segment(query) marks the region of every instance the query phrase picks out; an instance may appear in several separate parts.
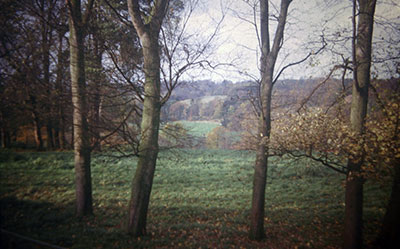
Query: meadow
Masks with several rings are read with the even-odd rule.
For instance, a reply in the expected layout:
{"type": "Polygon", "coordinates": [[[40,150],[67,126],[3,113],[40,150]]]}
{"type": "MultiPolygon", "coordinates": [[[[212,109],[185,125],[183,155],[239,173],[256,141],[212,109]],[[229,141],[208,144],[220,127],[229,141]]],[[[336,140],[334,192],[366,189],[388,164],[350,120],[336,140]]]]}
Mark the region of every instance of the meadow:
{"type": "Polygon", "coordinates": [[[206,137],[208,133],[212,131],[215,128],[221,126],[220,122],[214,121],[191,121],[181,120],[174,123],[176,123],[182,124],[184,128],[188,130],[191,135],[197,137],[202,138],[206,137]]]}
{"type": "MultiPolygon", "coordinates": [[[[305,161],[290,162],[286,159],[273,158],[270,162],[267,185],[265,222],[267,239],[260,242],[249,241],[247,237],[249,212],[251,199],[254,153],[247,151],[217,150],[198,149],[200,150],[181,149],[174,151],[164,151],[160,153],[150,203],[147,230],[149,235],[136,239],[130,238],[124,231],[124,224],[130,192],[130,183],[136,167],[135,158],[110,158],[94,154],[92,160],[94,216],[78,220],[74,215],[74,172],[72,152],[27,152],[19,153],[7,151],[0,152],[0,186],[1,228],[22,235],[56,245],[69,248],[339,248],[341,244],[344,210],[344,177],[330,170],[305,161]]],[[[371,247],[371,243],[377,234],[388,195],[388,188],[368,181],[365,186],[364,217],[365,223],[364,227],[366,248],[371,247]]],[[[5,240],[3,234],[3,244],[13,245],[17,248],[29,248],[31,244],[17,239],[5,240]]]]}

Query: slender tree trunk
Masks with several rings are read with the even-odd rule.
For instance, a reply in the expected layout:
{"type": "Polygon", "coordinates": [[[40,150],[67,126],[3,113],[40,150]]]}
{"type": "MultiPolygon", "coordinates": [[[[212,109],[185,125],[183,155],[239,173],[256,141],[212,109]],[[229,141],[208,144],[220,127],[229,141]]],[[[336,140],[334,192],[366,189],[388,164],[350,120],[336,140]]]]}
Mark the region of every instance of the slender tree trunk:
{"type": "Polygon", "coordinates": [[[158,136],[160,117],[160,110],[161,106],[160,99],[160,64],[158,44],[158,39],[150,38],[142,41],[143,46],[144,68],[146,74],[145,91],[145,96],[142,116],[141,131],[141,138],[139,150],[139,159],[135,175],[132,182],[132,189],[129,207],[129,216],[128,231],[135,236],[140,236],[146,234],[146,224],[147,214],[155,169],[158,152],[158,136]]]}
{"type": "Polygon", "coordinates": [[[89,137],[88,124],[86,118],[87,111],[86,94],[85,69],[84,46],[84,33],[81,12],[81,5],[80,0],[68,0],[70,19],[70,36],[69,40],[70,44],[70,62],[71,80],[72,100],[73,106],[74,148],[76,187],[76,211],[78,217],[84,216],[92,214],[92,193],[91,172],[90,165],[91,153],[89,141],[89,137]]]}
{"type": "Polygon", "coordinates": [[[63,55],[63,42],[65,31],[59,31],[58,36],[58,44],[57,59],[56,78],[55,83],[57,102],[56,108],[57,112],[56,117],[56,127],[55,132],[56,146],[60,149],[66,149],[65,123],[64,108],[65,103],[64,99],[63,74],[63,66],[66,62],[66,61],[63,55]]]}
{"type": "Polygon", "coordinates": [[[259,142],[256,155],[255,168],[253,183],[252,205],[251,210],[249,238],[255,240],[260,240],[265,237],[264,224],[265,192],[267,177],[268,158],[269,148],[268,142],[270,137],[271,125],[271,111],[273,80],[273,74],[276,61],[280,48],[283,36],[288,10],[291,0],[282,0],[278,24],[275,34],[272,48],[270,48],[269,33],[269,11],[268,0],[260,0],[261,42],[261,74],[260,99],[261,107],[258,128],[259,142]]]}
{"type": "Polygon", "coordinates": [[[11,138],[10,133],[7,129],[7,128],[2,127],[1,130],[1,144],[2,148],[10,148],[11,146],[11,138]]]}
{"type": "Polygon", "coordinates": [[[253,183],[253,189],[252,202],[251,215],[250,238],[256,240],[260,240],[265,237],[264,226],[265,193],[267,177],[268,159],[268,152],[269,150],[267,140],[270,136],[271,124],[271,120],[270,116],[271,110],[272,86],[272,79],[266,74],[262,81],[261,98],[263,108],[261,116],[259,117],[258,132],[260,140],[256,154],[255,169],[253,183]]]}
{"type": "Polygon", "coordinates": [[[47,120],[46,128],[47,138],[46,136],[47,149],[51,150],[54,149],[54,140],[53,125],[51,120],[47,120]]]}
{"type": "Polygon", "coordinates": [[[43,140],[41,131],[41,127],[39,119],[37,114],[33,114],[34,133],[35,137],[36,148],[38,151],[42,151],[44,147],[43,144],[43,140]]]}
{"type": "Polygon", "coordinates": [[[95,73],[93,81],[93,87],[91,91],[93,96],[92,105],[92,115],[91,122],[92,140],[93,138],[92,144],[93,150],[99,151],[101,150],[100,137],[100,120],[101,98],[101,92],[100,94],[101,87],[101,83],[103,79],[102,76],[102,60],[103,50],[99,41],[100,37],[98,38],[95,37],[94,42],[94,69],[95,73]]]}
{"type": "Polygon", "coordinates": [[[47,138],[46,136],[47,149],[54,149],[54,142],[53,129],[51,108],[52,102],[52,92],[50,80],[50,45],[52,41],[52,32],[49,25],[48,25],[47,21],[50,22],[52,16],[49,10],[50,6],[48,6],[46,11],[46,1],[42,0],[40,5],[41,7],[41,13],[42,17],[47,17],[47,20],[41,20],[42,24],[41,31],[42,35],[42,39],[41,43],[42,47],[42,55],[43,77],[43,82],[47,90],[47,95],[48,101],[45,106],[46,115],[46,128],[47,138]]]}
{"type": "Polygon", "coordinates": [[[67,144],[65,126],[65,116],[63,107],[60,107],[59,113],[59,139],[60,149],[65,149],[67,148],[67,144]]]}
{"type": "Polygon", "coordinates": [[[7,148],[11,148],[12,147],[11,136],[10,131],[7,131],[5,134],[5,139],[7,147],[7,148]]]}
{"type": "Polygon", "coordinates": [[[29,97],[31,104],[32,111],[31,109],[31,111],[34,128],[34,134],[35,138],[36,148],[38,151],[42,151],[44,147],[43,144],[43,140],[41,130],[41,124],[40,120],[39,115],[36,110],[37,103],[36,102],[36,97],[30,94],[29,97]]]}
{"type": "Polygon", "coordinates": [[[127,228],[129,233],[136,237],[146,234],[146,226],[147,214],[154,175],[159,147],[158,146],[158,137],[160,118],[161,101],[160,96],[160,60],[158,40],[162,22],[166,12],[169,0],[161,0],[155,1],[151,11],[152,15],[143,18],[144,13],[140,12],[139,0],[128,0],[129,13],[136,30],[138,34],[143,48],[144,70],[145,77],[144,94],[144,98],[141,127],[141,137],[139,149],[139,158],[135,175],[132,182],[132,187],[128,213],[128,224],[127,228]]]}
{"type": "MultiPolygon", "coordinates": [[[[352,100],[350,118],[352,129],[356,134],[363,134],[365,119],[367,113],[368,95],[368,90],[370,82],[371,49],[372,45],[373,19],[375,10],[376,0],[359,0],[359,10],[357,32],[355,39],[354,54],[354,77],[352,93],[352,100]]],[[[363,211],[363,183],[364,181],[360,175],[364,157],[360,151],[356,154],[349,157],[348,164],[348,171],[346,179],[345,201],[344,244],[344,249],[351,249],[362,248],[362,231],[363,223],[362,219],[363,211]]]]}
{"type": "Polygon", "coordinates": [[[54,148],[56,149],[60,149],[60,139],[59,137],[60,133],[59,129],[59,125],[58,122],[55,126],[54,124],[54,140],[53,138],[54,148]]]}

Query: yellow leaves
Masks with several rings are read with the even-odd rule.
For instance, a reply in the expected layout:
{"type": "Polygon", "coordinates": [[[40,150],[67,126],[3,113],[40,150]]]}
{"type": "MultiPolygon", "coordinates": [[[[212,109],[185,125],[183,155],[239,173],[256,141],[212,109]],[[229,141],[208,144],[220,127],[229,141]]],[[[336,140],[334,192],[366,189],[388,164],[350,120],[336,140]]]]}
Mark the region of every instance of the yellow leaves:
{"type": "Polygon", "coordinates": [[[347,128],[348,127],[340,116],[334,116],[327,114],[320,108],[313,108],[299,113],[293,113],[285,116],[283,115],[278,115],[278,119],[274,120],[271,138],[272,149],[284,151],[291,150],[305,151],[309,149],[312,144],[313,151],[319,152],[341,154],[342,144],[343,141],[349,132],[347,128]]]}

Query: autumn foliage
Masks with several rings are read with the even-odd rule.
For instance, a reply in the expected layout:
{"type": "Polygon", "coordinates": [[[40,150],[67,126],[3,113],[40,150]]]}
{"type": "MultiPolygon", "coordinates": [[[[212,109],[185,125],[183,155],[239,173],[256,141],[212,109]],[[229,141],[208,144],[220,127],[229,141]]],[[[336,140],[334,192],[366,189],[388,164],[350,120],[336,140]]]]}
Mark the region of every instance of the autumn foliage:
{"type": "Polygon", "coordinates": [[[347,172],[346,163],[348,158],[360,158],[361,155],[364,159],[364,164],[362,168],[362,173],[365,178],[374,178],[385,179],[391,175],[391,171],[396,163],[400,158],[400,143],[398,138],[400,133],[400,100],[398,91],[395,91],[385,95],[378,93],[374,96],[375,104],[369,113],[365,122],[365,129],[363,134],[357,134],[351,131],[348,117],[345,110],[342,110],[340,106],[332,110],[328,110],[317,107],[312,107],[304,108],[298,111],[287,114],[283,113],[277,114],[272,131],[270,141],[263,141],[269,143],[271,154],[278,155],[289,155],[293,157],[308,157],[326,166],[342,173],[347,172]]]}

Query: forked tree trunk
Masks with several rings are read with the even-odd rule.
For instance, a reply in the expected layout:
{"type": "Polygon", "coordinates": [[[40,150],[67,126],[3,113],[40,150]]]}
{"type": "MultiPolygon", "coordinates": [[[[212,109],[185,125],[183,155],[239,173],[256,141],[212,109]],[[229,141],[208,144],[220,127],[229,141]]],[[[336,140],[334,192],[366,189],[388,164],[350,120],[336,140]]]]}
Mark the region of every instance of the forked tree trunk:
{"type": "Polygon", "coordinates": [[[268,158],[269,148],[268,142],[270,137],[271,125],[271,109],[273,82],[273,74],[276,61],[280,48],[283,37],[287,16],[288,10],[291,0],[281,0],[280,14],[272,48],[270,48],[269,35],[269,21],[268,23],[269,13],[268,0],[262,0],[260,3],[261,37],[261,72],[260,101],[261,107],[258,128],[259,142],[256,155],[255,168],[253,183],[252,205],[251,210],[249,238],[255,240],[260,240],[265,237],[264,224],[265,192],[267,177],[268,158]]]}
{"type": "Polygon", "coordinates": [[[160,117],[161,102],[160,95],[160,60],[158,40],[162,22],[165,15],[169,0],[157,0],[152,7],[151,16],[142,17],[146,14],[140,12],[139,0],[128,0],[129,13],[133,24],[139,36],[143,50],[145,82],[144,89],[144,98],[141,127],[141,137],[139,149],[139,158],[135,175],[132,182],[132,187],[128,213],[128,231],[132,236],[137,237],[146,234],[146,226],[147,214],[152,186],[158,152],[158,136],[160,117]]]}
{"type": "MultiPolygon", "coordinates": [[[[376,0],[358,0],[359,4],[359,10],[357,30],[355,41],[355,46],[353,47],[354,61],[354,78],[352,92],[352,99],[350,119],[352,130],[357,134],[361,135],[364,131],[364,125],[367,112],[368,96],[368,90],[370,82],[371,51],[372,43],[373,24],[376,0]]],[[[344,249],[351,249],[362,248],[362,233],[363,223],[362,219],[363,211],[363,180],[361,175],[360,175],[364,157],[361,152],[354,156],[349,157],[348,164],[348,171],[346,179],[345,202],[344,241],[344,249]]],[[[353,4],[357,4],[355,0],[353,4]]]]}
{"type": "Polygon", "coordinates": [[[91,153],[89,141],[89,137],[88,124],[86,119],[87,109],[85,73],[84,42],[84,32],[81,11],[81,5],[80,0],[68,0],[69,14],[69,19],[70,35],[69,39],[70,45],[70,60],[71,82],[73,110],[74,150],[76,194],[76,212],[78,217],[84,216],[92,214],[92,193],[91,172],[90,165],[91,153]]]}
{"type": "Polygon", "coordinates": [[[142,118],[141,129],[141,139],[139,149],[139,158],[135,175],[132,182],[131,198],[129,205],[129,210],[128,231],[135,237],[146,234],[146,220],[156,163],[158,152],[158,136],[160,117],[160,67],[158,47],[158,39],[154,40],[142,41],[144,58],[144,69],[146,73],[145,91],[145,95],[142,118]]]}

